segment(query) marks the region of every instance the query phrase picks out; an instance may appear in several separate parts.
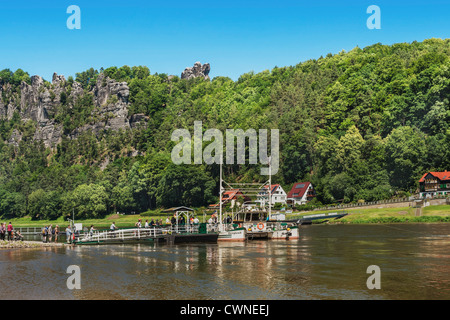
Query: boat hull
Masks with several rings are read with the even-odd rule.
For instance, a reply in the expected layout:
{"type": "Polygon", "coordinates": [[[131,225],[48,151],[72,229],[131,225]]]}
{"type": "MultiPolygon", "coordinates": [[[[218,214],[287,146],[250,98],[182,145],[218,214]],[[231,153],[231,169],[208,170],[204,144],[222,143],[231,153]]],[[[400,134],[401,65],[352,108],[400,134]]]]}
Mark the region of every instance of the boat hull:
{"type": "Polygon", "coordinates": [[[276,230],[274,231],[272,237],[273,240],[292,240],[299,239],[299,231],[298,227],[290,227],[286,229],[276,230]]]}
{"type": "Polygon", "coordinates": [[[254,232],[252,231],[248,231],[247,234],[247,239],[251,240],[264,239],[272,239],[273,232],[265,231],[258,231],[254,232]]]}
{"type": "Polygon", "coordinates": [[[209,233],[205,234],[175,234],[174,237],[173,243],[177,244],[182,243],[216,243],[218,240],[219,234],[217,233],[209,233]]]}
{"type": "Polygon", "coordinates": [[[245,229],[243,228],[239,228],[237,229],[225,231],[219,233],[218,241],[220,242],[224,241],[231,242],[239,242],[244,241],[246,240],[246,236],[245,229]]]}

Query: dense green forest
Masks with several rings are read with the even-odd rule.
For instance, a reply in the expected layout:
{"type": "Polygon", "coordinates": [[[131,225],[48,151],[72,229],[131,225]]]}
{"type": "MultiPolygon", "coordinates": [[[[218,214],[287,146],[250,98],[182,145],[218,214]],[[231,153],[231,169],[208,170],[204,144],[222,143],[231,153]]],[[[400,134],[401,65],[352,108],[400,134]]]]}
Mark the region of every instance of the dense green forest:
{"type": "MultiPolygon", "coordinates": [[[[112,212],[138,213],[151,209],[181,205],[199,207],[218,202],[218,165],[174,165],[169,154],[176,143],[170,140],[175,128],[186,128],[192,131],[194,121],[202,121],[205,129],[280,129],[280,170],[272,179],[273,183],[280,183],[287,192],[296,181],[312,181],[317,193],[316,202],[327,203],[379,200],[417,191],[418,180],[425,171],[450,170],[450,40],[431,39],[421,42],[386,45],[378,44],[311,60],[287,67],[276,67],[269,71],[243,73],[237,81],[218,76],[210,81],[199,78],[187,80],[164,74],[152,74],[147,67],[111,67],[99,70],[90,69],[66,80],[68,88],[77,81],[87,93],[101,74],[121,82],[127,82],[129,89],[129,115],[144,114],[149,117],[146,125],[128,130],[106,131],[99,134],[85,132],[76,139],[70,139],[67,134],[88,121],[93,107],[88,93],[73,106],[66,102],[67,96],[60,95],[61,105],[50,117],[65,127],[62,141],[55,149],[46,148],[43,143],[32,138],[37,123],[22,120],[17,113],[11,118],[0,119],[0,214],[4,217],[18,217],[28,215],[36,219],[49,219],[75,212],[77,218],[99,217],[112,212]],[[8,142],[14,129],[22,132],[22,139],[17,146],[8,142]],[[110,160],[105,168],[100,165],[106,157],[110,160]]],[[[225,165],[226,180],[244,182],[265,181],[267,177],[259,175],[259,165],[225,165]]],[[[30,82],[30,75],[19,69],[14,72],[7,69],[0,72],[0,85],[18,93],[22,82],[30,82]]],[[[3,90],[2,101],[7,105],[9,97],[3,90]]]]}

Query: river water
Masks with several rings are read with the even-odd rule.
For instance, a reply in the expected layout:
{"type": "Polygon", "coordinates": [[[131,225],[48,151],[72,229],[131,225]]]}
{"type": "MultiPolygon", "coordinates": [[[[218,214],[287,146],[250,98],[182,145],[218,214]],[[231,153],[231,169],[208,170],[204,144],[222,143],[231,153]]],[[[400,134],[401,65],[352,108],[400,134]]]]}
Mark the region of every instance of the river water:
{"type": "Polygon", "coordinates": [[[391,224],[387,225],[323,225],[301,226],[299,240],[277,241],[254,240],[243,243],[196,244],[167,245],[163,244],[109,245],[29,249],[10,249],[0,250],[0,299],[147,299],[170,300],[240,300],[343,299],[347,300],[374,299],[394,300],[399,299],[450,299],[450,224],[391,224]],[[66,269],[71,265],[79,266],[81,289],[68,289],[66,282],[71,275],[66,269]],[[369,289],[366,282],[371,275],[366,269],[372,265],[379,266],[381,289],[369,289]]]}

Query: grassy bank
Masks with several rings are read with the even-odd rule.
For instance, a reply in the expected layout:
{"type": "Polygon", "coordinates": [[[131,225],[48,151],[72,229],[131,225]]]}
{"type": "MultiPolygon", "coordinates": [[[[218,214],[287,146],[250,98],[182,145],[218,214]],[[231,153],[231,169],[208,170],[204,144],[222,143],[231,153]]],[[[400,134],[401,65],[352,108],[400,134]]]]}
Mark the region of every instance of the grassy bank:
{"type": "MultiPolygon", "coordinates": [[[[416,223],[421,222],[450,222],[450,205],[437,205],[423,208],[420,216],[416,216],[416,209],[409,207],[383,208],[364,208],[347,209],[344,211],[349,214],[343,218],[337,220],[331,219],[328,223],[405,223],[412,222],[416,223]]],[[[317,211],[305,212],[301,214],[293,214],[289,215],[289,218],[294,219],[300,218],[306,215],[325,213],[344,212],[343,210],[325,210],[323,211],[317,211]]],[[[324,222],[321,220],[317,220],[317,222],[324,222]]]]}
{"type": "MultiPolygon", "coordinates": [[[[167,213],[162,213],[158,210],[151,212],[147,212],[144,214],[126,215],[116,214],[112,214],[99,219],[92,219],[76,220],[75,223],[81,223],[85,226],[88,227],[93,224],[96,229],[109,229],[109,228],[113,221],[118,228],[124,228],[133,227],[140,218],[143,225],[146,220],[151,221],[151,219],[158,220],[162,219],[164,224],[168,216],[167,213]]],[[[7,223],[11,222],[14,227],[41,227],[52,224],[53,226],[57,225],[64,230],[69,223],[62,217],[55,220],[33,220],[29,217],[21,217],[23,218],[11,219],[0,219],[0,222],[5,222],[7,223]]],[[[197,216],[202,223],[204,218],[204,216],[198,213],[197,216]]],[[[209,215],[205,218],[208,219],[209,215]]]]}
{"type": "MultiPolygon", "coordinates": [[[[362,208],[346,209],[345,211],[348,215],[338,220],[330,220],[330,223],[394,223],[398,222],[402,223],[413,222],[450,222],[450,205],[437,205],[423,208],[421,216],[416,216],[416,209],[409,207],[383,208],[362,208]]],[[[118,228],[133,227],[136,222],[141,219],[143,223],[147,220],[156,219],[162,219],[164,224],[168,214],[157,211],[153,212],[147,212],[141,215],[124,215],[112,214],[100,219],[95,219],[77,220],[76,222],[81,223],[85,226],[93,225],[98,229],[108,229],[113,220],[118,228]]],[[[34,221],[27,217],[9,220],[5,219],[0,220],[7,223],[11,221],[14,227],[40,227],[51,224],[54,226],[58,224],[61,228],[65,228],[69,224],[61,217],[55,220],[40,220],[34,221]]],[[[324,213],[343,212],[342,210],[324,210],[322,211],[313,211],[288,214],[286,219],[297,219],[307,215],[324,213]]],[[[210,215],[196,214],[202,223],[208,219],[210,215]]],[[[316,222],[324,222],[320,220],[316,222]]]]}

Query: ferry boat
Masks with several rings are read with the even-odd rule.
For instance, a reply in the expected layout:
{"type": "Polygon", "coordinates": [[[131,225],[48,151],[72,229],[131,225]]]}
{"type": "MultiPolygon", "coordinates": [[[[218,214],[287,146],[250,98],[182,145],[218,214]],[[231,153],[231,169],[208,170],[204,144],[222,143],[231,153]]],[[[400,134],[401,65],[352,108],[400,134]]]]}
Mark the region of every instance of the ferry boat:
{"type": "Polygon", "coordinates": [[[245,229],[247,239],[252,240],[257,239],[290,240],[299,238],[299,229],[295,222],[283,221],[268,219],[268,213],[264,210],[251,210],[247,211],[243,210],[238,212],[234,215],[233,223],[237,224],[245,229]]]}
{"type": "Polygon", "coordinates": [[[188,225],[178,226],[179,225],[163,228],[137,228],[121,229],[113,231],[108,230],[80,233],[73,242],[76,245],[109,244],[130,244],[156,242],[164,242],[172,244],[200,242],[205,243],[216,243],[219,236],[219,232],[208,231],[205,223],[202,223],[197,226],[188,225]]]}

